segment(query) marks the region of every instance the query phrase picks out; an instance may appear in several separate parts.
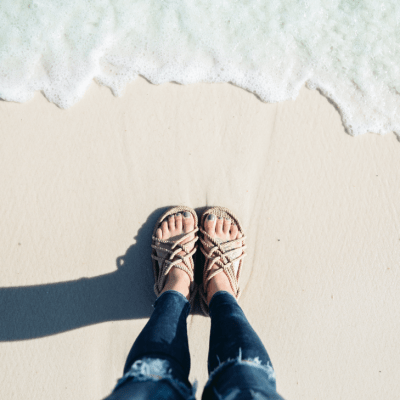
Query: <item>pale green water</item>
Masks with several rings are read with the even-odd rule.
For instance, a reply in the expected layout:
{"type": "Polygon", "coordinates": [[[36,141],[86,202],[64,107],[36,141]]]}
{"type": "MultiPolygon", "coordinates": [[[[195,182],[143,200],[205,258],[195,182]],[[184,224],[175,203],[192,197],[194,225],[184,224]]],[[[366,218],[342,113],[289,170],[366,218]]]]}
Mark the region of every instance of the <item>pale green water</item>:
{"type": "Polygon", "coordinates": [[[6,100],[23,102],[29,100],[37,90],[43,91],[47,98],[61,107],[69,107],[80,99],[93,79],[111,88],[114,94],[120,95],[127,83],[141,74],[154,83],[174,81],[186,84],[196,82],[230,82],[254,92],[264,101],[275,102],[297,97],[300,88],[306,83],[310,88],[318,88],[338,105],[345,125],[351,133],[400,131],[400,3],[396,0],[377,1],[335,0],[244,0],[240,1],[210,0],[158,0],[71,0],[64,2],[53,0],[0,0],[0,97],[6,100]]]}

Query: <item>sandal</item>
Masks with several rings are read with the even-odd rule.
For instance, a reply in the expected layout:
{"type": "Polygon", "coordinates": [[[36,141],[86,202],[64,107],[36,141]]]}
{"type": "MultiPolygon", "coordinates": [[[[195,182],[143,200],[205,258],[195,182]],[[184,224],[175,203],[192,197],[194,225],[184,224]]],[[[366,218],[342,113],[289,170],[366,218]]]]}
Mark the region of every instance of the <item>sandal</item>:
{"type": "Polygon", "coordinates": [[[194,267],[193,256],[197,249],[197,243],[192,250],[187,250],[187,247],[195,243],[198,239],[197,230],[198,232],[198,220],[196,212],[191,208],[183,206],[178,206],[169,209],[160,217],[155,225],[152,238],[152,252],[153,270],[155,282],[154,286],[154,290],[157,297],[159,296],[165,285],[169,271],[174,267],[185,271],[189,276],[191,284],[190,289],[190,297],[189,301],[192,307],[193,302],[197,289],[194,280],[194,267]],[[172,240],[163,240],[156,237],[156,231],[160,227],[162,222],[170,216],[180,212],[187,212],[191,213],[194,219],[194,229],[191,231],[178,236],[178,239],[172,240]],[[184,244],[180,243],[193,234],[195,234],[193,239],[184,244]],[[158,256],[157,250],[164,252],[165,256],[158,256]],[[187,254],[182,255],[178,253],[183,251],[187,254]]]}
{"type": "Polygon", "coordinates": [[[239,280],[243,263],[243,259],[246,255],[244,250],[247,246],[245,244],[245,235],[238,219],[231,211],[226,208],[220,207],[214,207],[205,211],[201,218],[200,230],[201,234],[200,238],[201,244],[200,249],[206,258],[203,275],[203,282],[200,288],[200,303],[202,311],[206,315],[210,314],[207,302],[207,293],[208,285],[211,279],[220,272],[224,272],[228,278],[236,299],[239,299],[241,292],[239,285],[239,280]],[[237,239],[224,242],[220,242],[210,236],[204,229],[204,222],[209,214],[214,214],[217,218],[221,217],[225,219],[229,219],[237,225],[239,231],[243,236],[237,239]],[[220,267],[212,272],[211,269],[215,265],[220,267]],[[232,247],[240,243],[241,247],[232,247]]]}

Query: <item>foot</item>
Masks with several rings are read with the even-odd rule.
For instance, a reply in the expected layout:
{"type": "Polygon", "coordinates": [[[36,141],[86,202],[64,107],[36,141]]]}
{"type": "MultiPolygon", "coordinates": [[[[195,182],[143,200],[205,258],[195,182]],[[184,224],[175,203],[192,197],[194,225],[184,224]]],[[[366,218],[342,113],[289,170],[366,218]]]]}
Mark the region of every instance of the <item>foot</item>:
{"type": "MultiPolygon", "coordinates": [[[[194,228],[194,219],[191,213],[186,211],[185,212],[172,215],[162,222],[161,227],[156,230],[156,237],[163,240],[178,240],[185,234],[193,230],[194,228]]],[[[168,290],[175,290],[183,294],[188,300],[190,293],[190,279],[187,273],[179,268],[173,267],[169,272],[165,286],[160,294],[161,294],[168,290]]],[[[160,257],[164,257],[168,255],[168,253],[161,250],[157,250],[157,255],[160,257]]],[[[180,243],[185,244],[194,238],[194,233],[180,243]]],[[[188,246],[188,251],[193,250],[194,244],[188,246]]],[[[186,254],[183,250],[179,254],[184,255],[186,254]]]]}
{"type": "MultiPolygon", "coordinates": [[[[204,230],[214,239],[218,242],[225,242],[243,237],[237,226],[229,220],[221,217],[217,217],[213,214],[209,214],[204,222],[204,230]]],[[[211,279],[207,288],[207,303],[209,303],[213,295],[219,291],[226,291],[234,295],[234,293],[227,276],[224,272],[220,272],[211,279]]],[[[234,244],[234,248],[242,247],[240,242],[239,242],[234,244]]],[[[212,272],[218,269],[218,266],[214,265],[211,270],[212,272]]],[[[208,244],[212,244],[206,237],[205,240],[208,244]]]]}

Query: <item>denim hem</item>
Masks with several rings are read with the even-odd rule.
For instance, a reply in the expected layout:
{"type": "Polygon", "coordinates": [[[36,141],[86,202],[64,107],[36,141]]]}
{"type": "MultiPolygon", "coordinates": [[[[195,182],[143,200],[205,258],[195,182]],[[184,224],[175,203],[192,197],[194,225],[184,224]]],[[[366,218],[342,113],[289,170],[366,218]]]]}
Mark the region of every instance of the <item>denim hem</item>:
{"type": "Polygon", "coordinates": [[[209,303],[209,311],[211,314],[211,311],[213,300],[221,295],[225,295],[227,294],[235,300],[236,303],[237,301],[237,300],[230,292],[226,291],[219,291],[215,293],[214,294],[211,299],[209,303]]]}
{"type": "MultiPolygon", "coordinates": [[[[153,306],[154,308],[161,297],[162,298],[166,293],[174,294],[172,295],[178,295],[183,299],[186,301],[189,306],[190,307],[190,303],[188,299],[181,293],[179,291],[173,290],[172,289],[164,292],[160,295],[158,297],[155,301],[155,302],[153,306]]],[[[190,309],[189,307],[189,311],[188,314],[190,313],[190,309]]]]}

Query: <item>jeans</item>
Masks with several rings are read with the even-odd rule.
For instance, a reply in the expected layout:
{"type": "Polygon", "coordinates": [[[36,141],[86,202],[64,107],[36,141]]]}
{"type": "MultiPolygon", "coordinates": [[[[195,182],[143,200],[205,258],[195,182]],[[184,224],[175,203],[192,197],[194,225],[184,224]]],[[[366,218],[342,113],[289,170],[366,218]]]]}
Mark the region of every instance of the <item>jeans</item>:
{"type": "MultiPolygon", "coordinates": [[[[156,300],[153,314],[133,345],[126,362],[123,376],[118,382],[113,392],[104,400],[194,400],[196,387],[189,382],[190,362],[186,321],[191,308],[188,300],[179,292],[171,290],[165,292],[156,300]]],[[[227,292],[221,290],[213,296],[209,305],[211,320],[211,329],[208,360],[209,379],[203,391],[202,400],[240,400],[255,399],[260,400],[283,399],[276,391],[275,374],[268,354],[260,339],[247,320],[242,310],[233,296],[227,292]]]]}

